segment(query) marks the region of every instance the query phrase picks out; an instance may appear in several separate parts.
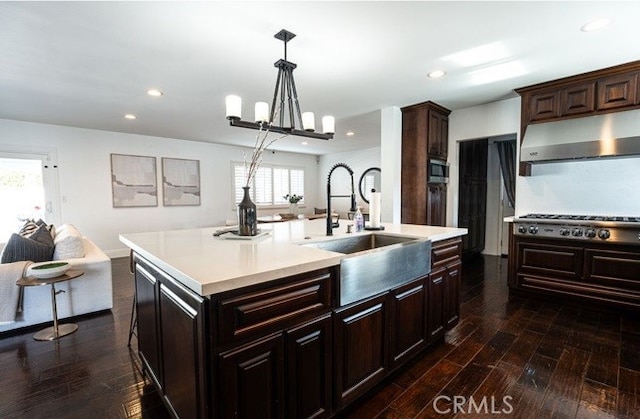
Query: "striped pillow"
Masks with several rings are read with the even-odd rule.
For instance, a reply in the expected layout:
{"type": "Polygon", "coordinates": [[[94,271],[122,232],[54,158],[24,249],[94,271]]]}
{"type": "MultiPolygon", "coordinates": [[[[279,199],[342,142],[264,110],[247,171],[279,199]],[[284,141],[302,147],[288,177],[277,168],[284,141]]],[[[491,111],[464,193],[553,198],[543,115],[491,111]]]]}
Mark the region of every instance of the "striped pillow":
{"type": "Polygon", "coordinates": [[[40,227],[32,220],[27,220],[27,221],[20,230],[18,234],[24,237],[27,237],[34,233],[40,227]]]}
{"type": "Polygon", "coordinates": [[[0,257],[0,263],[8,263],[20,261],[25,261],[42,262],[52,260],[54,247],[22,236],[14,232],[6,244],[0,257]]]}

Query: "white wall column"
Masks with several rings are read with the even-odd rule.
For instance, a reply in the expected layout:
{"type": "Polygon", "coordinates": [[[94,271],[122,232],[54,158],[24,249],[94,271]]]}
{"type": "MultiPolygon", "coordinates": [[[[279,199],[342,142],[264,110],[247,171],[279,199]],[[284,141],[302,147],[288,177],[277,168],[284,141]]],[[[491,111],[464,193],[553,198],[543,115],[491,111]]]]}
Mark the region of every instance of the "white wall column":
{"type": "Polygon", "coordinates": [[[381,150],[382,192],[381,217],[383,222],[401,223],[401,178],[402,154],[402,114],[399,107],[389,107],[381,110],[381,150]]]}

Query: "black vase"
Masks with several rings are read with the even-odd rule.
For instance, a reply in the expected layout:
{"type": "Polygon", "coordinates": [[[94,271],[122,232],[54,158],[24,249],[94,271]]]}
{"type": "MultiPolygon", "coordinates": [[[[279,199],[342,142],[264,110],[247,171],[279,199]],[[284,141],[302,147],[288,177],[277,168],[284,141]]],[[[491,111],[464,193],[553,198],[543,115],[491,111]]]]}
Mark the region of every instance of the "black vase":
{"type": "Polygon", "coordinates": [[[237,216],[238,214],[238,235],[243,236],[254,236],[258,234],[257,223],[257,215],[256,206],[251,200],[249,192],[250,187],[247,186],[243,187],[244,193],[243,199],[238,205],[237,216]]]}

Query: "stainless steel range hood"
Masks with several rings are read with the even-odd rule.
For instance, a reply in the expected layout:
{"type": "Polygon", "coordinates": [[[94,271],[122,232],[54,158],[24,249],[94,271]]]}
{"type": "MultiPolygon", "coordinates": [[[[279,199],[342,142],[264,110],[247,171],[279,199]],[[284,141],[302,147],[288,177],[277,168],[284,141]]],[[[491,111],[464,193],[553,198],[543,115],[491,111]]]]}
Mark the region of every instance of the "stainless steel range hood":
{"type": "Polygon", "coordinates": [[[532,124],[527,127],[521,149],[521,162],[541,163],[577,159],[614,157],[640,155],[640,109],[633,110],[545,123],[532,124]]]}

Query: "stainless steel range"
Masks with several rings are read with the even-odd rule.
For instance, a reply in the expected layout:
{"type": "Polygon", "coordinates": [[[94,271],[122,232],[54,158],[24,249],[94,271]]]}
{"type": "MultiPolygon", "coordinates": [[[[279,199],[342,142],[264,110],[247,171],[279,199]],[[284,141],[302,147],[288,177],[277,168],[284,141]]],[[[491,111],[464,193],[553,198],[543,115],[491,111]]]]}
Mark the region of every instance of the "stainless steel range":
{"type": "Polygon", "coordinates": [[[630,244],[640,244],[640,216],[600,216],[556,214],[529,214],[522,216],[516,217],[514,221],[514,234],[521,236],[531,236],[562,239],[630,244]]]}

